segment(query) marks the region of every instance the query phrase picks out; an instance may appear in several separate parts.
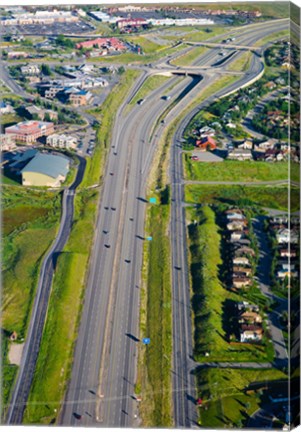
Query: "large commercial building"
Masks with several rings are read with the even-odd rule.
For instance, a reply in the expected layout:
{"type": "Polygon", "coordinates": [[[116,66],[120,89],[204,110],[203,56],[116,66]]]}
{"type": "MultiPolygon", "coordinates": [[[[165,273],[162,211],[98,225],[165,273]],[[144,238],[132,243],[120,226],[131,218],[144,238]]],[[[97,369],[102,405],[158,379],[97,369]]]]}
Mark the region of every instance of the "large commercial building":
{"type": "Polygon", "coordinates": [[[47,136],[54,133],[54,125],[52,122],[30,121],[24,121],[26,122],[21,122],[9,127],[5,127],[5,134],[14,134],[16,141],[25,142],[23,143],[29,144],[33,143],[39,138],[43,136],[47,136]]]}
{"type": "Polygon", "coordinates": [[[69,170],[69,159],[64,156],[40,153],[37,153],[29,163],[23,168],[21,172],[22,176],[22,184],[28,186],[36,186],[59,187],[66,178],[67,174],[69,170]]]}
{"type": "Polygon", "coordinates": [[[69,11],[59,11],[55,10],[53,11],[37,11],[34,13],[16,14],[11,18],[6,18],[6,17],[1,20],[1,25],[24,25],[41,24],[45,25],[50,24],[57,22],[66,23],[75,22],[79,21],[79,17],[75,15],[69,11]]]}
{"type": "Polygon", "coordinates": [[[96,47],[106,49],[109,51],[121,51],[126,49],[126,46],[117,38],[114,37],[110,38],[98,38],[77,43],[76,46],[77,49],[84,48],[94,48],[96,47]]]}

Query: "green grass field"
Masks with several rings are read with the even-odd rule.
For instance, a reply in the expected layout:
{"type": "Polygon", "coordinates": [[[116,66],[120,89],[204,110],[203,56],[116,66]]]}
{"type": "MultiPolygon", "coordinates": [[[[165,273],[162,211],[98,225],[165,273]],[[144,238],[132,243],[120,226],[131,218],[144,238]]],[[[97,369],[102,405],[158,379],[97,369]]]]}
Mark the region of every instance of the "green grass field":
{"type": "Polygon", "coordinates": [[[145,64],[150,63],[159,59],[173,54],[182,50],[183,46],[179,45],[179,46],[163,48],[158,51],[143,55],[140,55],[135,53],[129,52],[115,56],[97,57],[89,59],[88,60],[93,62],[98,61],[105,63],[110,63],[113,61],[117,61],[122,64],[145,64]]]}
{"type": "Polygon", "coordinates": [[[244,52],[240,57],[231,63],[227,69],[231,71],[245,71],[249,69],[251,61],[251,56],[252,56],[250,52],[244,52]]]}
{"type": "Polygon", "coordinates": [[[26,328],[28,322],[31,304],[36,285],[39,267],[42,257],[54,238],[60,215],[60,200],[58,195],[45,192],[35,192],[28,190],[23,191],[18,188],[4,185],[2,199],[5,207],[3,211],[3,278],[3,286],[1,312],[2,310],[2,323],[4,330],[11,331],[16,330],[20,338],[25,336],[26,328]]]}
{"type": "Polygon", "coordinates": [[[176,42],[176,41],[181,40],[184,42],[201,42],[227,32],[228,28],[221,26],[215,26],[209,25],[211,26],[193,26],[185,27],[187,26],[174,27],[173,29],[182,33],[178,36],[170,35],[165,35],[159,36],[164,39],[176,42]]]}
{"type": "Polygon", "coordinates": [[[286,162],[269,163],[256,161],[237,161],[225,160],[219,163],[212,163],[200,162],[191,160],[190,155],[184,154],[185,177],[187,180],[208,181],[222,181],[245,182],[256,182],[263,181],[286,180],[288,177],[288,163],[286,162]]]}
{"type": "Polygon", "coordinates": [[[244,300],[257,301],[265,305],[265,298],[258,292],[257,288],[249,288],[245,294],[231,292],[224,287],[218,274],[223,263],[221,255],[221,239],[220,230],[215,220],[216,216],[214,211],[209,206],[204,206],[200,210],[190,210],[189,218],[193,221],[197,220],[199,224],[190,223],[188,227],[190,258],[190,268],[192,291],[192,305],[194,321],[194,359],[199,362],[208,361],[271,361],[273,357],[273,348],[268,344],[245,344],[228,342],[227,336],[228,328],[227,321],[229,317],[225,318],[228,313],[227,304],[244,300]],[[207,352],[210,356],[206,357],[207,352]]]}
{"type": "Polygon", "coordinates": [[[178,66],[183,66],[192,65],[195,60],[200,56],[204,54],[204,53],[209,50],[205,47],[201,46],[202,47],[197,47],[193,48],[188,52],[187,53],[182,55],[171,61],[172,64],[178,66]]]}
{"type": "MultiPolygon", "coordinates": [[[[262,207],[287,211],[288,205],[288,192],[287,187],[271,186],[250,186],[230,185],[226,186],[220,185],[187,185],[185,188],[185,201],[189,203],[206,203],[210,204],[214,203],[218,204],[223,203],[227,203],[231,205],[262,207]]],[[[298,208],[298,201],[297,194],[292,194],[292,211],[296,211],[298,208]]]]}
{"type": "Polygon", "coordinates": [[[127,40],[132,43],[140,46],[145,54],[152,54],[166,48],[166,45],[162,45],[155,43],[142,35],[140,36],[130,36],[126,37],[127,40]]]}
{"type": "Polygon", "coordinates": [[[19,341],[26,336],[27,327],[29,322],[31,309],[36,287],[41,260],[53,241],[57,230],[60,213],[60,199],[57,193],[53,193],[42,191],[34,191],[23,188],[3,185],[2,190],[3,219],[2,260],[2,294],[1,311],[3,335],[1,348],[3,359],[3,405],[7,403],[16,372],[18,367],[9,364],[7,359],[8,341],[7,337],[13,331],[17,331],[19,341]]]}
{"type": "Polygon", "coordinates": [[[262,46],[270,42],[276,41],[278,39],[283,38],[287,38],[289,37],[289,33],[288,28],[287,30],[277,31],[261,39],[255,43],[255,46],[262,46]]]}
{"type": "Polygon", "coordinates": [[[224,428],[243,427],[247,423],[249,416],[253,414],[262,404],[262,397],[260,391],[245,390],[253,383],[263,383],[262,387],[265,387],[267,383],[281,379],[287,379],[286,375],[282,372],[276,369],[259,370],[243,369],[225,369],[211,368],[196,371],[198,396],[202,398],[204,402],[202,407],[198,408],[199,412],[200,425],[205,428],[214,428],[219,429],[224,428]]]}
{"type": "Polygon", "coordinates": [[[24,419],[24,424],[48,424],[56,419],[55,409],[59,411],[61,402],[71,370],[74,346],[79,318],[79,311],[81,307],[88,261],[94,230],[94,224],[98,194],[95,190],[83,190],[77,194],[76,199],[74,224],[68,241],[62,253],[59,257],[52,288],[47,317],[33,382],[24,419]]]}

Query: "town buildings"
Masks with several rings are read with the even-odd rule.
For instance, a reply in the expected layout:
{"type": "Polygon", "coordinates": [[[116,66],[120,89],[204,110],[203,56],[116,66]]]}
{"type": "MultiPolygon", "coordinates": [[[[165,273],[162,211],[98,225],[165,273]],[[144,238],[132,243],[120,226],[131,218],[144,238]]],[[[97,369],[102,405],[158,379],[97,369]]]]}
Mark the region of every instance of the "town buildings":
{"type": "Polygon", "coordinates": [[[55,147],[68,149],[72,149],[76,148],[77,144],[77,139],[74,137],[69,135],[61,134],[52,134],[54,135],[49,135],[46,140],[46,144],[52,147],[55,147]]]}
{"type": "Polygon", "coordinates": [[[52,122],[30,121],[25,121],[16,124],[12,126],[5,128],[5,134],[13,134],[17,142],[18,141],[23,142],[27,144],[31,144],[35,142],[38,138],[52,134],[54,131],[54,125],[52,122]]]}
{"type": "Polygon", "coordinates": [[[41,71],[38,65],[32,64],[29,65],[21,66],[21,71],[23,75],[36,75],[40,74],[41,71]]]}
{"type": "Polygon", "coordinates": [[[14,135],[0,134],[0,151],[10,151],[16,148],[15,139],[14,135]]]}

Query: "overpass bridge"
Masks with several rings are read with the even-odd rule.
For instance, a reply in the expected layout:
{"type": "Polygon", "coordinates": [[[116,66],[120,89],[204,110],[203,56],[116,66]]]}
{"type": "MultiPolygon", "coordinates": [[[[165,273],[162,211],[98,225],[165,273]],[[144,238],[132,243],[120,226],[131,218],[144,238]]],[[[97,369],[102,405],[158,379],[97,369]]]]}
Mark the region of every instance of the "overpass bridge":
{"type": "Polygon", "coordinates": [[[262,48],[259,46],[255,46],[241,45],[225,43],[219,42],[220,43],[206,42],[186,42],[187,45],[202,46],[214,48],[225,49],[245,50],[249,50],[254,51],[259,50],[262,48]]]}

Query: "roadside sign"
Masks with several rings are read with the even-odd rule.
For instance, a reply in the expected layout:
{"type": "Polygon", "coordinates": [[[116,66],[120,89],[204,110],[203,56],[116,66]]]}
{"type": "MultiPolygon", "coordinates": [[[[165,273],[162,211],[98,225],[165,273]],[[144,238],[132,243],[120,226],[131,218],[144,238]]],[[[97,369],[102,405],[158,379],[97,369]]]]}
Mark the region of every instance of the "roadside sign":
{"type": "Polygon", "coordinates": [[[156,198],[153,197],[149,199],[149,202],[153,204],[156,204],[157,201],[156,198]]]}
{"type": "Polygon", "coordinates": [[[152,241],[152,236],[148,236],[147,238],[146,236],[147,241],[152,241]]]}
{"type": "Polygon", "coordinates": [[[150,344],[150,338],[143,338],[142,341],[142,343],[146,345],[150,344]]]}

